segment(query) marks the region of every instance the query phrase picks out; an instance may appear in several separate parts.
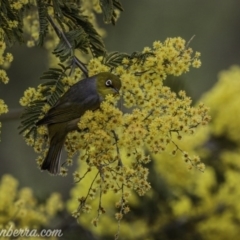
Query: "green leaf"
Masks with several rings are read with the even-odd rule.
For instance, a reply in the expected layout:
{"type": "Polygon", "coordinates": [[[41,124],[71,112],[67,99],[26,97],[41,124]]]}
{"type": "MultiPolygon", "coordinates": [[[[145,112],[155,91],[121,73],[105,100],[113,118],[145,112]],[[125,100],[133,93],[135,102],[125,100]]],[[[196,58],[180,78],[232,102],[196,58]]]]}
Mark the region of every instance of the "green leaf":
{"type": "MultiPolygon", "coordinates": [[[[83,48],[80,43],[76,44],[76,46],[82,50],[87,50],[87,48],[90,49],[93,56],[96,57],[105,55],[106,50],[103,42],[101,37],[97,32],[86,16],[83,16],[77,5],[71,4],[65,1],[62,7],[62,12],[65,17],[69,20],[70,20],[73,25],[75,25],[75,29],[81,29],[84,33],[83,37],[81,39],[82,43],[84,43],[83,48]]],[[[71,26],[71,23],[67,25],[71,26]]]]}
{"type": "Polygon", "coordinates": [[[102,9],[105,23],[111,23],[112,21],[113,13],[114,11],[113,0],[100,0],[100,5],[102,9]]]}
{"type": "Polygon", "coordinates": [[[68,58],[73,56],[74,54],[74,49],[78,49],[84,51],[82,52],[87,52],[87,50],[88,40],[87,35],[82,28],[79,28],[75,30],[72,30],[64,34],[64,37],[62,34],[62,37],[60,41],[56,47],[53,52],[60,60],[62,62],[66,61],[68,58]]]}
{"type": "Polygon", "coordinates": [[[39,19],[39,39],[37,44],[41,46],[43,45],[44,41],[45,38],[48,31],[48,21],[47,17],[48,15],[47,10],[47,6],[45,2],[41,0],[37,0],[37,4],[39,19]]]}
{"type": "Polygon", "coordinates": [[[129,57],[130,60],[137,59],[137,61],[142,62],[144,63],[148,57],[153,56],[154,56],[154,53],[150,52],[143,53],[139,52],[133,52],[129,57]]]}
{"type": "Polygon", "coordinates": [[[129,58],[129,55],[125,53],[113,52],[112,53],[106,54],[104,58],[103,59],[103,63],[108,66],[111,67],[116,67],[122,64],[122,60],[125,58],[129,58]]]}
{"type": "Polygon", "coordinates": [[[6,42],[10,45],[12,45],[15,41],[22,42],[23,42],[23,35],[22,37],[23,29],[22,31],[23,25],[23,12],[27,6],[27,5],[24,6],[22,10],[23,11],[13,11],[15,10],[11,8],[10,3],[8,0],[1,0],[0,7],[0,23],[1,27],[5,34],[6,42]],[[10,21],[13,22],[17,22],[17,27],[12,28],[8,26],[10,21]]]}
{"type": "Polygon", "coordinates": [[[118,10],[122,11],[125,9],[123,9],[122,5],[119,0],[113,0],[113,4],[118,10]]]}
{"type": "Polygon", "coordinates": [[[117,15],[115,11],[116,9],[122,11],[123,11],[122,5],[121,4],[119,0],[100,0],[100,4],[103,14],[105,23],[112,23],[114,26],[116,22],[116,19],[117,15]]]}
{"type": "Polygon", "coordinates": [[[54,12],[54,15],[59,18],[62,18],[63,16],[60,5],[62,4],[62,1],[60,0],[52,0],[54,12]]]}
{"type": "Polygon", "coordinates": [[[53,106],[64,92],[64,85],[61,80],[66,74],[65,72],[69,69],[67,68],[66,68],[62,65],[58,65],[61,67],[59,68],[50,68],[47,72],[43,73],[42,80],[46,80],[46,82],[41,84],[42,87],[44,87],[41,93],[44,97],[44,99],[42,100],[36,100],[32,102],[29,106],[25,107],[24,112],[21,117],[22,121],[21,120],[21,125],[19,126],[20,132],[20,134],[26,132],[26,137],[31,135],[32,133],[34,138],[37,136],[37,132],[36,123],[43,114],[43,108],[47,102],[50,106],[53,106]],[[54,89],[54,91],[51,90],[54,89]]]}

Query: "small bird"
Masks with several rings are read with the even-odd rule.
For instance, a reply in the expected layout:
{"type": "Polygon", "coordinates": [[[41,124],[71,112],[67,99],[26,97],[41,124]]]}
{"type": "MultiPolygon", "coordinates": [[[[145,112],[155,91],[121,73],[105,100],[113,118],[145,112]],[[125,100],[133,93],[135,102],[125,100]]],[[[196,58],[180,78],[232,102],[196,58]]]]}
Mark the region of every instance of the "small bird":
{"type": "Polygon", "coordinates": [[[105,99],[106,95],[111,94],[115,95],[118,94],[121,87],[121,82],[119,78],[115,75],[111,73],[107,72],[103,72],[85,79],[81,80],[69,88],[69,89],[56,103],[46,114],[43,118],[36,123],[36,126],[47,125],[48,129],[48,133],[50,141],[50,146],[46,157],[41,166],[41,170],[48,170],[52,174],[57,175],[60,171],[60,159],[63,146],[68,132],[79,129],[77,125],[79,121],[81,116],[88,110],[94,111],[100,107],[100,103],[105,99]]]}

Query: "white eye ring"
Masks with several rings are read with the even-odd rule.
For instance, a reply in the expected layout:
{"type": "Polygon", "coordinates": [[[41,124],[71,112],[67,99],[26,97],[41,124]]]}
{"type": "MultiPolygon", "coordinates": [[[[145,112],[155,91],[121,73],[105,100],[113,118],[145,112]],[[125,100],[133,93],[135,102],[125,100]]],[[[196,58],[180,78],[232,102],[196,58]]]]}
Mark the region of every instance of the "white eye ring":
{"type": "Polygon", "coordinates": [[[109,78],[105,83],[106,86],[108,87],[112,86],[112,82],[109,78]]]}

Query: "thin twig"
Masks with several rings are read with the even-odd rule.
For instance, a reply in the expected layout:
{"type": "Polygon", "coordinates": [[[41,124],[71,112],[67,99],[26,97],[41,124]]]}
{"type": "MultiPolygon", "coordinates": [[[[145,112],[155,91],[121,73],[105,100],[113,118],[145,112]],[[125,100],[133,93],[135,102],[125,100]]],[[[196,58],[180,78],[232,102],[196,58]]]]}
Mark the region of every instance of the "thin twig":
{"type": "MultiPolygon", "coordinates": [[[[84,199],[84,206],[86,202],[91,190],[94,183],[96,179],[99,174],[99,170],[91,183],[90,188],[89,186],[88,192],[85,198],[84,199]]],[[[77,211],[80,212],[82,206],[83,206],[82,202],[79,206],[77,211]]]]}
{"type": "Polygon", "coordinates": [[[154,110],[155,109],[151,109],[148,114],[143,120],[144,122],[146,120],[153,114],[154,110]]]}
{"type": "Polygon", "coordinates": [[[97,219],[99,219],[100,215],[101,214],[103,209],[102,206],[102,178],[100,178],[100,190],[99,199],[98,214],[97,219]]]}
{"type": "Polygon", "coordinates": [[[23,109],[21,108],[17,108],[19,109],[10,109],[10,111],[4,114],[0,115],[0,120],[1,122],[5,121],[18,120],[22,114],[23,113],[23,109]]]}
{"type": "MultiPolygon", "coordinates": [[[[121,201],[121,206],[120,213],[122,216],[123,218],[123,211],[125,206],[124,199],[123,194],[124,196],[124,185],[123,183],[121,188],[122,192],[121,201]]],[[[118,226],[117,233],[115,235],[115,240],[118,240],[120,233],[120,229],[121,219],[118,219],[118,226]]]]}
{"type": "Polygon", "coordinates": [[[185,49],[187,48],[195,37],[197,35],[193,35],[187,43],[185,49]]]}
{"type": "Polygon", "coordinates": [[[84,173],[82,177],[79,178],[79,180],[75,181],[74,184],[79,183],[91,170],[88,168],[86,172],[84,173]]]}
{"type": "Polygon", "coordinates": [[[118,137],[114,130],[112,130],[113,135],[115,140],[116,147],[118,158],[118,166],[123,166],[123,165],[122,161],[120,157],[120,151],[118,145],[117,141],[118,143],[118,137]]]}
{"type": "MultiPolygon", "coordinates": [[[[189,161],[192,166],[192,167],[196,167],[199,171],[204,172],[204,171],[198,168],[197,167],[196,163],[195,165],[193,161],[190,157],[187,156],[186,158],[187,162],[189,161]]],[[[180,148],[179,147],[172,139],[171,141],[174,145],[176,147],[176,151],[180,151],[184,156],[185,154],[185,152],[180,148]]]]}
{"type": "MultiPolygon", "coordinates": [[[[60,39],[64,40],[64,41],[71,50],[72,51],[74,50],[71,44],[68,40],[65,34],[55,23],[52,18],[48,15],[48,19],[52,26],[54,30],[60,39]]],[[[88,77],[88,71],[85,65],[86,64],[84,64],[73,54],[72,53],[73,57],[73,64],[75,64],[81,69],[85,76],[86,77],[88,77]]]]}

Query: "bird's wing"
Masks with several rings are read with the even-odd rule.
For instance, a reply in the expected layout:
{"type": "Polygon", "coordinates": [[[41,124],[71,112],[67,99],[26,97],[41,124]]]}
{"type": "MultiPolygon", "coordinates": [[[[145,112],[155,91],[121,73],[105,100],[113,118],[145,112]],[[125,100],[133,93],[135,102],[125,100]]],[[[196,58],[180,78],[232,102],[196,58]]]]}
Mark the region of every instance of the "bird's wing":
{"type": "Polygon", "coordinates": [[[66,122],[79,118],[88,110],[94,110],[100,107],[100,100],[98,96],[94,96],[90,95],[84,99],[78,99],[81,101],[76,101],[70,102],[74,99],[71,99],[71,101],[65,96],[64,100],[62,100],[58,101],[56,105],[50,109],[48,113],[45,116],[45,117],[38,122],[37,125],[42,125],[56,123],[66,122]]]}

